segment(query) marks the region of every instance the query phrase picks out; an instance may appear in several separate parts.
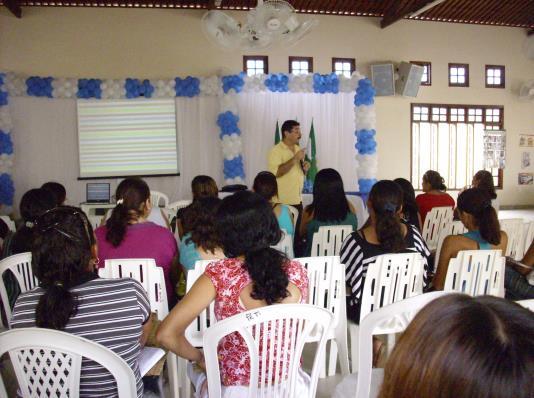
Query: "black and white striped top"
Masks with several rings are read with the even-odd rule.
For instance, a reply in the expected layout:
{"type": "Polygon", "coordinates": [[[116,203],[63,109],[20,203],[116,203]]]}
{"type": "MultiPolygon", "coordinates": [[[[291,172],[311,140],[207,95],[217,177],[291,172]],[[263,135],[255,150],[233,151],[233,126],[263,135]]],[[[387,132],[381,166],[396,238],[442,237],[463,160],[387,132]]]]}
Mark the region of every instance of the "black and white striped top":
{"type": "MultiPolygon", "coordinates": [[[[129,278],[119,279],[101,279],[97,278],[82,284],[72,289],[71,293],[76,293],[78,297],[78,311],[68,322],[63,331],[100,343],[113,351],[126,361],[133,371],[136,379],[137,387],[137,397],[141,398],[143,394],[143,384],[139,373],[138,360],[140,352],[140,340],[142,333],[142,326],[150,317],[150,305],[146,294],[141,284],[137,281],[129,278]]],[[[80,383],[80,397],[117,397],[117,388],[114,378],[105,368],[94,362],[84,358],[82,364],[80,383]]],[[[11,323],[13,328],[35,327],[35,312],[39,299],[44,293],[44,289],[38,287],[20,295],[16,302],[13,312],[11,323]]]]}
{"type": "MultiPolygon", "coordinates": [[[[370,243],[356,231],[349,235],[343,242],[340,253],[341,263],[345,265],[346,281],[351,290],[348,302],[348,313],[350,318],[355,321],[359,322],[359,314],[360,301],[369,264],[374,263],[378,255],[389,254],[378,245],[370,243]]],[[[424,270],[424,285],[428,283],[427,277],[428,267],[428,259],[430,253],[418,229],[413,225],[405,223],[408,231],[405,238],[406,248],[405,252],[414,251],[418,252],[423,256],[424,270]]]]}

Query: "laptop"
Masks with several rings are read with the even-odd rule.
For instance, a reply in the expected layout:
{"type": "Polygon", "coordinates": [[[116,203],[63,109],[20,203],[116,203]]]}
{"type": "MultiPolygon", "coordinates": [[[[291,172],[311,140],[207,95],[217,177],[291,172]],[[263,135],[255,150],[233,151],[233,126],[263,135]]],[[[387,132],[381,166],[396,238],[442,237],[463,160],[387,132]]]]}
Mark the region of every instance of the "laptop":
{"type": "Polygon", "coordinates": [[[110,183],[86,183],[86,203],[110,203],[110,183]]]}

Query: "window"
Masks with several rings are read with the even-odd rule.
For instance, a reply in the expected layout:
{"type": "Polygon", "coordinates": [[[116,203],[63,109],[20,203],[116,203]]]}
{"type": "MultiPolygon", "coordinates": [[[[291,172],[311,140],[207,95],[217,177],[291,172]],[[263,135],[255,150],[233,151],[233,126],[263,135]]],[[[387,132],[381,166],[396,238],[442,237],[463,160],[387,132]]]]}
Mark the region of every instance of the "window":
{"type": "Polygon", "coordinates": [[[268,74],[268,56],[243,56],[243,68],[245,72],[246,72],[248,76],[252,76],[258,74],[268,74]]]}
{"type": "Polygon", "coordinates": [[[289,73],[296,75],[312,73],[313,71],[313,57],[297,57],[289,56],[289,73]]]}
{"type": "Polygon", "coordinates": [[[431,64],[430,62],[420,61],[410,61],[411,63],[416,65],[423,66],[424,69],[423,74],[421,80],[421,85],[428,86],[432,85],[431,84],[431,64]]]}
{"type": "MultiPolygon", "coordinates": [[[[411,160],[411,179],[415,189],[422,189],[422,175],[429,169],[438,171],[445,180],[446,186],[450,189],[460,189],[471,184],[472,176],[479,170],[484,168],[483,150],[484,129],[498,130],[503,128],[503,116],[504,110],[502,106],[454,105],[422,104],[411,104],[411,145],[412,149],[411,160]]],[[[487,169],[493,174],[495,187],[502,188],[502,169],[487,169]]]]}
{"type": "Polygon", "coordinates": [[[455,64],[449,63],[449,87],[469,87],[469,64],[455,64]]]}
{"type": "Polygon", "coordinates": [[[505,88],[505,67],[496,65],[486,65],[485,70],[485,88],[505,88]]]}
{"type": "Polygon", "coordinates": [[[355,65],[356,63],[354,58],[332,58],[332,71],[338,75],[343,75],[349,79],[356,68],[355,65]]]}

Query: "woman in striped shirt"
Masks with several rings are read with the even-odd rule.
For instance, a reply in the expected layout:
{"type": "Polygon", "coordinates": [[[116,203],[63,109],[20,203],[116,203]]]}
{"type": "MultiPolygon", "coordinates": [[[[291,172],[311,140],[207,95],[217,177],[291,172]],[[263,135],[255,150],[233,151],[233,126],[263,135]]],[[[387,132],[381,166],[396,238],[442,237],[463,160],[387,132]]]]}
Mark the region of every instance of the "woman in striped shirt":
{"type": "MultiPolygon", "coordinates": [[[[84,214],[79,208],[60,206],[46,212],[36,220],[34,241],[32,255],[34,272],[40,282],[39,286],[20,295],[14,307],[11,323],[12,328],[40,327],[59,330],[89,339],[110,349],[124,359],[132,369],[137,383],[137,397],[141,398],[143,394],[143,386],[138,365],[139,354],[150,329],[150,307],[145,291],[139,282],[129,278],[119,279],[100,279],[94,271],[97,262],[95,241],[91,225],[84,214]]],[[[105,368],[94,362],[84,358],[82,362],[80,381],[80,397],[117,397],[117,390],[115,379],[105,368]]]]}
{"type": "Polygon", "coordinates": [[[369,218],[366,224],[359,230],[348,236],[343,243],[340,254],[342,263],[346,266],[346,280],[350,287],[350,294],[347,305],[347,317],[359,324],[361,297],[368,266],[375,261],[377,256],[385,254],[415,251],[421,254],[424,260],[425,275],[424,279],[426,285],[427,279],[429,250],[416,227],[401,220],[403,198],[401,189],[394,181],[383,180],[378,182],[372,187],[367,204],[369,212],[369,218]]]}

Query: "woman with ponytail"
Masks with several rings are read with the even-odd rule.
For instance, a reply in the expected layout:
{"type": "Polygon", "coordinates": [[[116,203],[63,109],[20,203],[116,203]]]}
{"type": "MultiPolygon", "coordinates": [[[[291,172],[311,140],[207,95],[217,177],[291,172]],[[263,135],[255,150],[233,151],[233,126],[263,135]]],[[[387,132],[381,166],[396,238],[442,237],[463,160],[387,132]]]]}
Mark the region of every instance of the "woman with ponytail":
{"type": "MultiPolygon", "coordinates": [[[[61,206],[48,211],[34,221],[35,237],[32,248],[32,260],[34,274],[40,282],[39,286],[20,295],[14,307],[11,322],[12,328],[38,327],[59,330],[77,335],[99,343],[111,349],[128,363],[134,373],[137,383],[137,398],[143,397],[143,387],[138,365],[139,354],[150,329],[150,306],[144,290],[140,283],[132,279],[99,279],[95,271],[98,262],[96,246],[92,229],[87,217],[80,209],[67,206],[61,206]]],[[[112,375],[103,367],[89,360],[83,360],[80,379],[80,397],[91,397],[98,396],[107,397],[116,396],[117,392],[116,383],[112,375]]]]}
{"type": "Polygon", "coordinates": [[[491,198],[485,190],[480,188],[472,188],[464,191],[458,197],[458,209],[459,217],[468,232],[462,235],[451,235],[446,237],[441,250],[435,277],[433,284],[436,290],[443,290],[449,262],[451,258],[455,258],[460,250],[493,250],[498,249],[505,253],[508,239],[505,232],[500,230],[500,226],[495,209],[491,206],[491,198]]]}
{"type": "Polygon", "coordinates": [[[428,260],[430,253],[418,229],[413,225],[407,223],[401,219],[403,198],[402,190],[397,183],[387,180],[383,180],[376,183],[371,189],[367,203],[369,214],[369,219],[363,227],[346,238],[342,245],[340,254],[341,262],[346,266],[346,280],[350,287],[350,293],[347,304],[347,317],[358,324],[360,316],[361,297],[368,265],[374,262],[377,256],[390,253],[417,252],[421,254],[424,260],[425,275],[423,281],[427,284],[428,260]]]}
{"type": "Polygon", "coordinates": [[[429,170],[423,175],[422,182],[422,189],[424,193],[417,196],[416,201],[421,216],[422,222],[421,226],[423,226],[427,213],[431,211],[432,208],[437,207],[455,207],[455,200],[448,194],[446,192],[446,187],[444,183],[444,179],[437,171],[429,170]]]}
{"type": "MultiPolygon", "coordinates": [[[[308,293],[308,280],[305,268],[298,262],[288,260],[284,254],[271,248],[281,239],[281,232],[276,218],[268,202],[259,195],[248,191],[242,191],[225,198],[217,211],[216,223],[225,253],[228,258],[209,264],[204,273],[195,283],[186,295],[163,322],[158,331],[157,337],[164,346],[178,355],[204,367],[204,359],[201,351],[191,345],[184,336],[185,328],[215,299],[215,316],[219,321],[247,310],[280,303],[306,303],[308,293]]],[[[219,345],[220,370],[223,387],[223,398],[229,396],[236,397],[247,396],[249,377],[249,354],[245,342],[235,333],[224,338],[219,345]]],[[[205,397],[205,373],[189,372],[197,391],[197,397],[205,397]]],[[[309,379],[305,373],[299,372],[300,381],[297,393],[304,394],[309,379]]]]}
{"type": "Polygon", "coordinates": [[[173,266],[178,263],[177,256],[178,251],[176,241],[170,230],[147,220],[152,207],[150,200],[150,191],[148,186],[141,178],[126,178],[118,186],[116,192],[117,203],[105,225],[97,228],[95,232],[98,244],[101,262],[99,266],[103,267],[105,259],[144,258],[153,258],[159,267],[163,268],[169,305],[175,304],[174,285],[170,278],[173,266]]]}

